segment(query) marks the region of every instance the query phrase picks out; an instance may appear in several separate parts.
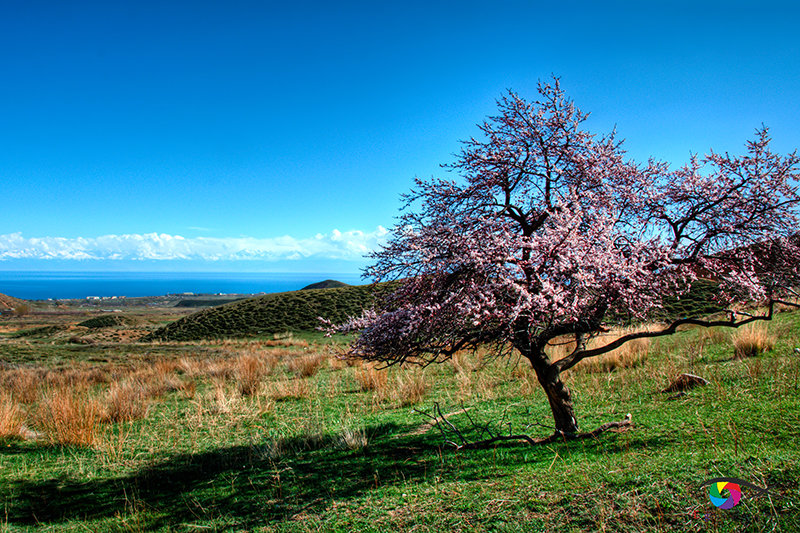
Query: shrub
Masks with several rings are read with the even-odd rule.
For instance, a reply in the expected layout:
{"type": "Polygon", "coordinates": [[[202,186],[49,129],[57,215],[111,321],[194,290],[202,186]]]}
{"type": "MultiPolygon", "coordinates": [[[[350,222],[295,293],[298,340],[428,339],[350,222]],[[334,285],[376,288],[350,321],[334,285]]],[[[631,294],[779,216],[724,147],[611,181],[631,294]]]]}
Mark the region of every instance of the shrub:
{"type": "Polygon", "coordinates": [[[30,305],[26,303],[18,303],[14,308],[14,315],[20,317],[28,315],[30,313],[31,309],[30,305]]]}

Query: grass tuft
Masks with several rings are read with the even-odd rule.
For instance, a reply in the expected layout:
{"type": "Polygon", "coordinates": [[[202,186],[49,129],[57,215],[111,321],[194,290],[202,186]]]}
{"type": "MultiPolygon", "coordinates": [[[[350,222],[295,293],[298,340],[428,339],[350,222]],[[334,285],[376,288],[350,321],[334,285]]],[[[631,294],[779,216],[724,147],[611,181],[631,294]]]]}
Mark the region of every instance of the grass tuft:
{"type": "Polygon", "coordinates": [[[261,386],[262,381],[266,373],[266,368],[263,361],[257,355],[251,354],[245,354],[236,359],[235,370],[236,381],[239,393],[243,396],[251,396],[257,394],[261,386]]]}
{"type": "Polygon", "coordinates": [[[71,389],[60,387],[46,390],[37,406],[35,418],[37,423],[51,443],[65,445],[92,446],[97,440],[103,411],[99,402],[84,389],[71,389]]]}
{"type": "Polygon", "coordinates": [[[770,334],[767,328],[764,324],[751,324],[738,329],[732,337],[734,348],[734,359],[742,359],[752,357],[771,350],[775,347],[776,338],[770,334]]]}
{"type": "Polygon", "coordinates": [[[107,395],[106,412],[105,419],[114,422],[127,422],[145,418],[148,410],[148,397],[146,385],[137,379],[121,384],[117,382],[112,383],[107,395]]]}
{"type": "Polygon", "coordinates": [[[17,438],[21,437],[23,429],[23,413],[18,403],[13,398],[11,394],[5,391],[0,391],[0,438],[17,438]]]}
{"type": "Polygon", "coordinates": [[[299,377],[306,378],[315,375],[319,370],[326,359],[325,355],[317,354],[312,354],[299,357],[296,357],[290,360],[287,365],[288,370],[299,377]]]}

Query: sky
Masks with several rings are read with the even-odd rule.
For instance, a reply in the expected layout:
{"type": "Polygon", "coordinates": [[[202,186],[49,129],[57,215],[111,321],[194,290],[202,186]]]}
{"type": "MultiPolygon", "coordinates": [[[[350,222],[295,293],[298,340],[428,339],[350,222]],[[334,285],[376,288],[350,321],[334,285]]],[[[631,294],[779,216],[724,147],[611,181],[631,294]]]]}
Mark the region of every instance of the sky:
{"type": "Polygon", "coordinates": [[[641,161],[651,156],[679,165],[712,149],[740,153],[757,126],[770,126],[774,150],[785,153],[797,149],[800,118],[800,35],[795,30],[800,11],[794,2],[681,1],[493,2],[404,2],[136,1],[107,2],[7,0],[0,3],[0,270],[169,270],[295,272],[357,272],[370,262],[363,256],[387,241],[399,213],[400,195],[411,188],[415,177],[441,176],[463,140],[479,133],[475,125],[496,110],[496,101],[507,89],[535,99],[537,82],[558,75],[567,94],[590,116],[587,126],[597,134],[616,129],[631,157],[641,161]]]}

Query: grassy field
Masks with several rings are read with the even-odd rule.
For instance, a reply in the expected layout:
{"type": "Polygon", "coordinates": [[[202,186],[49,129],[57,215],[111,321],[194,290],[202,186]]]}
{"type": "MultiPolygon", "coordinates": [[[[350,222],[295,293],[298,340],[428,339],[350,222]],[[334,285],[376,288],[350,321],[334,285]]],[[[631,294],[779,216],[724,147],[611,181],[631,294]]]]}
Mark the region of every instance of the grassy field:
{"type": "Polygon", "coordinates": [[[782,313],[763,330],[737,336],[744,358],[735,358],[732,332],[694,329],[571,371],[568,377],[582,428],[589,429],[632,413],[633,428],[594,439],[535,446],[513,443],[482,450],[455,451],[445,442],[458,436],[428,418],[436,405],[469,440],[486,436],[478,427],[548,436],[549,407],[530,370],[515,360],[492,360],[484,354],[459,354],[454,361],[429,367],[382,370],[338,359],[342,346],[313,333],[275,338],[181,342],[140,342],[135,340],[161,323],[157,312],[136,319],[90,323],[96,328],[76,325],[89,317],[7,319],[0,327],[0,531],[222,531],[800,531],[800,356],[800,313],[782,313]],[[767,498],[744,489],[740,505],[723,511],[711,505],[703,481],[721,476],[741,478],[771,490],[767,498]],[[681,372],[697,373],[711,382],[678,397],[661,391],[681,372]]]}

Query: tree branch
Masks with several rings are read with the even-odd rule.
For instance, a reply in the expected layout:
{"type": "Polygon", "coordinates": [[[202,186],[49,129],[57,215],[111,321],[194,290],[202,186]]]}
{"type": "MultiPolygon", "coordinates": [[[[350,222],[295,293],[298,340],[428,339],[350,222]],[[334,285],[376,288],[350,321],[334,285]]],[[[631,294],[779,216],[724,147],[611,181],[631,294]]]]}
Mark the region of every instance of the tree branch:
{"type": "Polygon", "coordinates": [[[796,304],[779,300],[770,300],[767,314],[762,316],[750,316],[744,320],[736,321],[736,315],[732,312],[730,320],[703,320],[691,318],[680,319],[673,322],[663,330],[635,332],[621,337],[607,345],[589,350],[576,351],[554,363],[558,372],[562,372],[572,367],[583,359],[598,356],[618,348],[628,342],[640,338],[652,338],[674,334],[681,325],[694,325],[702,327],[729,327],[736,328],[758,320],[768,321],[772,319],[774,304],[778,303],[800,307],[796,304]]]}

